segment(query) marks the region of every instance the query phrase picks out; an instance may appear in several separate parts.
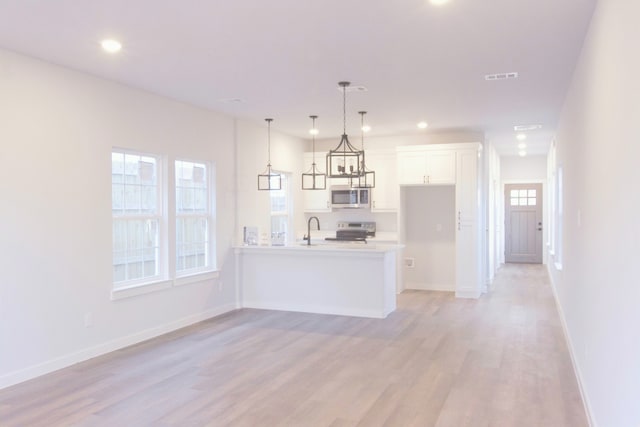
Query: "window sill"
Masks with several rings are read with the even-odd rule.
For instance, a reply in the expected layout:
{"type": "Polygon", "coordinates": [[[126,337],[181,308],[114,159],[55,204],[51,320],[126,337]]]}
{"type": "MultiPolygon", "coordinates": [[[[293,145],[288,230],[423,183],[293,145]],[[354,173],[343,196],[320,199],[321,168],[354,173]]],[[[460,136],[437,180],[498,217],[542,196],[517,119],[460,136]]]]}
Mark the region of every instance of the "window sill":
{"type": "Polygon", "coordinates": [[[122,299],[155,292],[161,290],[171,288],[173,284],[173,280],[159,280],[161,281],[149,282],[116,289],[111,290],[111,300],[118,300],[122,299]]]}
{"type": "Polygon", "coordinates": [[[146,294],[170,288],[176,286],[181,286],[201,282],[213,280],[219,277],[219,271],[215,270],[211,271],[198,272],[178,277],[174,279],[162,280],[127,286],[117,289],[111,290],[111,300],[118,300],[146,294]]]}
{"type": "Polygon", "coordinates": [[[208,281],[219,277],[219,271],[215,270],[209,271],[198,272],[177,277],[173,281],[174,286],[179,286],[186,285],[199,282],[208,281]]]}

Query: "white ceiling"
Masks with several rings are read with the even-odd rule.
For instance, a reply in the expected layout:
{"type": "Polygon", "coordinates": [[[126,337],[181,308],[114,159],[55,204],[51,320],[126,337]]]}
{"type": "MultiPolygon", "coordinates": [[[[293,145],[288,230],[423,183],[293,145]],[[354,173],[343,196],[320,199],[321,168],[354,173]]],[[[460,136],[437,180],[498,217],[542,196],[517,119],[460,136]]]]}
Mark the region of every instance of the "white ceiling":
{"type": "Polygon", "coordinates": [[[543,128],[527,135],[529,154],[546,154],[596,0],[452,0],[446,6],[434,7],[426,0],[219,0],[179,2],[172,0],[119,0],[103,1],[71,0],[0,0],[0,46],[203,107],[256,121],[274,117],[273,129],[307,138],[311,114],[317,114],[321,138],[342,134],[342,96],[336,86],[341,79],[369,88],[367,92],[347,94],[347,133],[359,134],[359,110],[365,110],[374,135],[419,133],[415,123],[423,119],[430,123],[426,132],[481,131],[506,155],[517,153],[514,124],[542,124],[543,128]],[[125,46],[119,55],[108,55],[99,48],[100,40],[110,37],[119,39],[125,46]],[[519,79],[505,81],[484,81],[484,74],[518,71],[519,79]]]}

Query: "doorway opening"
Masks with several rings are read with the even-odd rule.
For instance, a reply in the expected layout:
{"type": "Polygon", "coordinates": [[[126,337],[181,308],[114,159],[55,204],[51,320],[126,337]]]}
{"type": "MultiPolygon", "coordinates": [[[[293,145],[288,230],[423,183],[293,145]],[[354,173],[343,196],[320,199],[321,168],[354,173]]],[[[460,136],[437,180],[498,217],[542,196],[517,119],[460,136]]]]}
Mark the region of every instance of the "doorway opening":
{"type": "Polygon", "coordinates": [[[505,263],[542,263],[542,242],[543,238],[542,227],[543,204],[542,184],[530,183],[532,184],[505,184],[505,263]]]}

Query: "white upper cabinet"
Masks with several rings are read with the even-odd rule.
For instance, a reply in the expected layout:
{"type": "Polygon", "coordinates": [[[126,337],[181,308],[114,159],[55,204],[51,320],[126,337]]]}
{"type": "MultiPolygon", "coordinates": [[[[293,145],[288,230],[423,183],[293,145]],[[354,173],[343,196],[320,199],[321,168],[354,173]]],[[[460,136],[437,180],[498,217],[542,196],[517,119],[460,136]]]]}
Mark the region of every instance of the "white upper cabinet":
{"type": "Polygon", "coordinates": [[[397,172],[396,153],[394,149],[388,150],[367,150],[365,154],[366,168],[375,172],[375,187],[371,191],[371,212],[393,212],[397,211],[399,203],[399,189],[397,177],[397,172]]]}
{"type": "MultiPolygon", "coordinates": [[[[303,200],[304,212],[331,212],[330,195],[330,180],[327,179],[325,190],[303,190],[303,200]]],[[[315,160],[317,168],[326,174],[326,152],[315,152],[315,160]]],[[[305,173],[310,170],[313,162],[313,152],[305,152],[303,155],[303,172],[305,173]]]]}
{"type": "Polygon", "coordinates": [[[456,180],[456,151],[442,148],[437,149],[427,146],[414,146],[410,147],[399,147],[397,155],[398,159],[397,163],[398,167],[398,184],[403,185],[455,184],[456,180]]]}

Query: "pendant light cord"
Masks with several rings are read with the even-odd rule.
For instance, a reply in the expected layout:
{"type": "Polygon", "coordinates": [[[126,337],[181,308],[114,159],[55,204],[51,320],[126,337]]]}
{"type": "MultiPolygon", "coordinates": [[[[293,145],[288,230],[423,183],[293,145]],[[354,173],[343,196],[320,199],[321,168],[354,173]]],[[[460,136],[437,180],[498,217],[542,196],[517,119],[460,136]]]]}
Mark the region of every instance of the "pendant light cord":
{"type": "Polygon", "coordinates": [[[363,152],[364,150],[364,115],[367,113],[364,111],[360,111],[359,113],[361,116],[361,148],[363,152]]]}
{"type": "MultiPolygon", "coordinates": [[[[264,120],[266,120],[268,124],[268,164],[269,168],[271,166],[270,159],[270,131],[271,121],[274,119],[268,118],[264,120]]],[[[269,173],[270,175],[270,170],[269,173]]]]}
{"type": "Polygon", "coordinates": [[[346,134],[346,85],[347,84],[343,85],[343,134],[346,134]]]}
{"type": "Polygon", "coordinates": [[[317,116],[313,115],[309,117],[312,118],[312,147],[313,151],[312,158],[312,174],[316,175],[315,174],[315,165],[316,167],[315,158],[315,136],[316,132],[315,121],[317,117],[317,116]]]}

